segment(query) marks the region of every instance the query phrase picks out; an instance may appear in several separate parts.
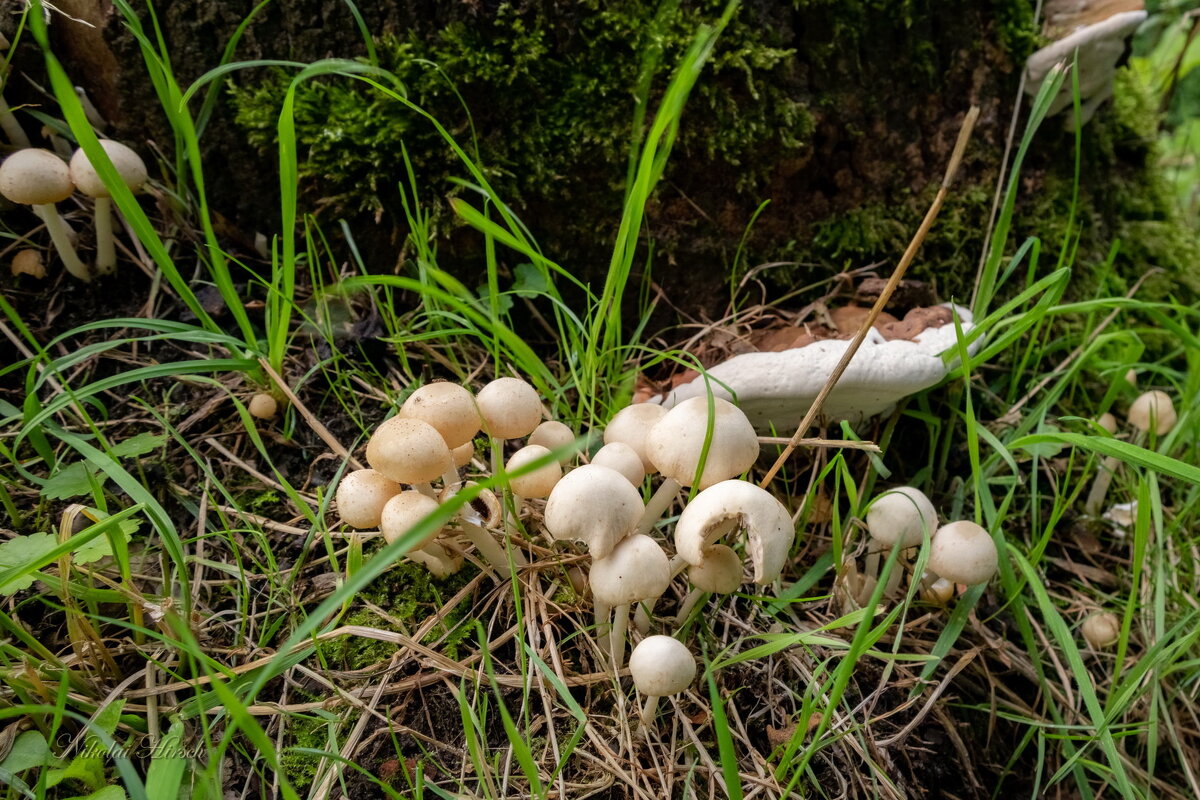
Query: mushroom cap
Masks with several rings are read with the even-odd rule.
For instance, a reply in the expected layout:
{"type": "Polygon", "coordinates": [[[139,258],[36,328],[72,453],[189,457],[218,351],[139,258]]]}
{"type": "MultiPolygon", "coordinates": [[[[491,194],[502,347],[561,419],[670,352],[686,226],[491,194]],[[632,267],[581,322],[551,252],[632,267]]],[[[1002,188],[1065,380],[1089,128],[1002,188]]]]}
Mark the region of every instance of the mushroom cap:
{"type": "Polygon", "coordinates": [[[545,528],[555,540],[580,540],[586,544],[593,559],[603,559],[611,553],[618,542],[636,529],[644,510],[641,495],[622,475],[608,468],[594,465],[585,465],[569,472],[557,483],[550,495],[544,513],[545,528]]]}
{"type": "Polygon", "coordinates": [[[355,528],[362,529],[377,528],[380,524],[382,511],[387,502],[402,491],[402,487],[376,470],[370,469],[360,469],[345,474],[338,485],[335,497],[338,511],[343,521],[355,528]]]}
{"type": "MultiPolygon", "coordinates": [[[[493,492],[487,489],[483,489],[459,510],[459,516],[472,523],[485,528],[497,528],[502,520],[500,501],[493,492]]],[[[474,481],[467,481],[462,483],[445,486],[438,494],[439,505],[445,503],[461,491],[479,485],[474,481]]]]}
{"type": "MultiPolygon", "coordinates": [[[[691,486],[695,478],[708,428],[708,397],[692,397],[671,408],[647,434],[645,445],[647,455],[660,473],[684,486],[691,486]]],[[[730,402],[714,396],[714,415],[711,442],[698,486],[703,489],[741,474],[750,468],[757,458],[760,447],[755,431],[744,413],[730,402]]]]}
{"type": "Polygon", "coordinates": [[[675,543],[677,554],[691,565],[700,565],[704,560],[706,550],[722,536],[736,529],[744,529],[747,535],[746,552],[753,566],[755,583],[763,584],[773,581],[781,574],[796,533],[789,512],[777,498],[755,484],[739,480],[726,480],[698,493],[684,509],[675,527],[675,543]]]}
{"type": "Polygon", "coordinates": [[[470,440],[451,451],[453,464],[457,468],[463,467],[470,463],[475,453],[475,448],[473,440],[470,440]]]}
{"type": "Polygon", "coordinates": [[[1110,434],[1115,434],[1118,429],[1118,423],[1114,415],[1109,412],[1104,412],[1096,421],[1099,426],[1110,434]]]}
{"type": "MultiPolygon", "coordinates": [[[[535,498],[547,498],[562,477],[562,471],[560,463],[554,459],[550,462],[525,475],[509,479],[509,484],[513,492],[524,497],[535,498]]],[[[511,472],[541,458],[551,456],[551,451],[541,445],[526,445],[511,456],[505,466],[505,472],[511,472]]]]}
{"type": "Polygon", "coordinates": [[[259,392],[252,396],[248,405],[248,411],[251,416],[262,419],[268,419],[272,418],[276,415],[278,408],[278,404],[274,397],[270,394],[265,392],[259,392]]]}
{"type": "Polygon", "coordinates": [[[633,534],[622,539],[605,558],[594,560],[589,577],[592,593],[596,600],[613,607],[632,604],[661,596],[670,584],[671,578],[669,560],[657,542],[644,534],[633,534]]]}
{"type": "Polygon", "coordinates": [[[632,447],[622,442],[613,442],[602,446],[591,459],[590,464],[607,467],[622,474],[634,487],[640,487],[644,481],[645,473],[640,456],[632,447]]]}
{"type": "Polygon", "coordinates": [[[943,577],[939,577],[932,582],[922,594],[922,598],[927,602],[939,605],[946,605],[953,598],[954,590],[954,584],[950,581],[943,577]]]}
{"type": "MultiPolygon", "coordinates": [[[[739,406],[758,430],[794,430],[850,345],[850,340],[821,340],[802,347],[775,352],[760,352],[740,354],[707,370],[714,395],[730,400],[735,391],[739,406]]],[[[820,414],[826,419],[860,421],[889,410],[900,399],[938,384],[947,374],[950,366],[941,360],[941,354],[957,345],[954,323],[922,330],[913,340],[886,340],[874,329],[864,341],[824,403],[820,414]]],[[[702,377],[674,388],[661,402],[669,408],[689,398],[706,395],[706,385],[702,377]]],[[[948,303],[959,318],[964,335],[974,328],[970,310],[948,303]]],[[[972,354],[984,345],[982,337],[968,347],[972,354]]]]}
{"type": "Polygon", "coordinates": [[[462,386],[445,381],[438,381],[419,387],[406,399],[396,415],[403,418],[418,419],[428,423],[438,431],[449,448],[455,449],[472,440],[481,427],[482,421],[471,392],[462,386]]]}
{"type": "MultiPolygon", "coordinates": [[[[556,420],[549,420],[540,423],[527,440],[528,445],[539,445],[551,450],[556,450],[569,447],[575,443],[575,433],[565,424],[556,420]]],[[[574,454],[568,453],[559,459],[560,463],[566,463],[570,461],[574,454]]]]}
{"type": "Polygon", "coordinates": [[[25,148],[10,155],[0,166],[0,194],[17,204],[44,205],[56,203],[68,198],[74,190],[68,167],[57,155],[45,149],[25,148]]]}
{"type": "Polygon", "coordinates": [[[688,571],[689,581],[697,588],[705,592],[727,594],[734,592],[742,583],[743,569],[741,560],[733,549],[723,544],[709,546],[703,553],[703,560],[698,564],[691,566],[688,571]]]}
{"type": "MultiPolygon", "coordinates": [[[[137,153],[122,143],[112,140],[103,139],[99,142],[127,187],[136,192],[148,179],[146,165],[137,153]]],[[[70,177],[79,191],[93,198],[104,198],[111,197],[111,193],[81,147],[72,156],[69,167],[70,177]]]]}
{"type": "Polygon", "coordinates": [[[18,251],[13,257],[11,263],[11,271],[12,275],[28,274],[32,277],[40,279],[45,277],[46,271],[41,252],[35,249],[29,248],[18,251]]]}
{"type": "Polygon", "coordinates": [[[633,650],[629,659],[629,670],[638,692],[647,697],[661,697],[676,694],[687,689],[695,678],[697,667],[694,657],[684,644],[671,636],[654,635],[644,638],[633,650]]]}
{"type": "MultiPolygon", "coordinates": [[[[1026,62],[1026,94],[1036,95],[1053,67],[1063,60],[1071,64],[1078,50],[1080,97],[1086,99],[1104,91],[1110,86],[1118,63],[1125,50],[1125,41],[1147,18],[1146,10],[1132,10],[1115,14],[1093,24],[1083,26],[1030,55],[1026,62]]],[[[1073,94],[1072,81],[1066,81],[1047,112],[1053,115],[1070,104],[1073,94]]]]}
{"type": "Polygon", "coordinates": [[[366,450],[366,460],[370,466],[395,481],[410,484],[425,483],[439,477],[451,468],[452,460],[449,449],[437,430],[422,420],[399,417],[391,417],[379,426],[368,442],[366,450]]]}
{"type": "Polygon", "coordinates": [[[657,470],[647,455],[645,443],[647,435],[652,427],[665,416],[666,410],[663,406],[650,403],[640,403],[625,407],[615,415],[604,430],[603,441],[607,444],[619,442],[630,446],[640,456],[645,474],[654,474],[657,470]]]}
{"type": "Polygon", "coordinates": [[[1155,433],[1161,435],[1170,431],[1174,426],[1177,420],[1177,415],[1171,397],[1161,390],[1152,390],[1141,395],[1132,403],[1127,414],[1127,418],[1130,424],[1144,432],[1148,431],[1153,427],[1155,433]]]}
{"type": "Polygon", "coordinates": [[[1096,612],[1086,618],[1081,627],[1082,633],[1089,646],[1096,649],[1105,648],[1115,643],[1120,638],[1121,622],[1116,615],[1106,612],[1096,612]]]}
{"type": "Polygon", "coordinates": [[[872,502],[866,516],[867,527],[872,537],[881,544],[890,547],[899,539],[905,548],[920,545],[927,530],[931,538],[937,527],[937,515],[932,503],[924,493],[912,487],[902,486],[887,491],[872,502]]]}
{"type": "Polygon", "coordinates": [[[478,392],[476,401],[485,431],[491,436],[502,439],[509,439],[525,437],[534,431],[541,421],[542,409],[540,399],[535,389],[525,381],[517,378],[505,377],[491,381],[478,392]]]}
{"type": "Polygon", "coordinates": [[[938,529],[933,538],[928,563],[928,569],[937,575],[955,583],[973,585],[986,583],[994,576],[998,567],[998,554],[995,544],[986,529],[973,522],[964,520],[949,523],[938,529]]]}
{"type": "MultiPolygon", "coordinates": [[[[381,512],[380,529],[386,541],[390,544],[398,539],[439,508],[438,501],[415,490],[405,490],[393,496],[384,506],[381,512]]],[[[412,548],[420,549],[433,540],[443,529],[439,526],[412,548]]]]}

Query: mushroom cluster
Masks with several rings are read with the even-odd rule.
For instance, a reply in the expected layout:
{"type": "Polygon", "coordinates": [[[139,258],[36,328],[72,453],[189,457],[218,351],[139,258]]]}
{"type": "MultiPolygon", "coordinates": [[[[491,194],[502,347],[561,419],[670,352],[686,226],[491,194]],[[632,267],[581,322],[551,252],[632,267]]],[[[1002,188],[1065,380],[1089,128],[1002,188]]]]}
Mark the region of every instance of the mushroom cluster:
{"type": "MultiPolygon", "coordinates": [[[[369,468],[352,471],[341,480],[336,493],[337,507],[343,521],[358,529],[378,528],[387,542],[395,542],[436,511],[439,505],[474,483],[462,479],[459,470],[470,463],[475,454],[474,437],[482,431],[496,442],[529,436],[562,447],[575,441],[573,435],[542,422],[542,404],[535,389],[520,378],[500,378],[486,385],[476,394],[457,384],[439,381],[416,388],[394,415],[382,423],[368,440],[365,456],[369,468]]],[[[453,524],[434,529],[407,554],[441,577],[456,571],[463,563],[453,537],[455,529],[474,545],[480,557],[503,578],[511,577],[511,564],[524,565],[524,555],[501,544],[506,538],[500,501],[493,492],[483,490],[460,508],[453,524]]],[[[550,458],[550,462],[512,478],[509,485],[513,492],[524,497],[546,497],[561,474],[559,463],[550,458]]],[[[518,451],[508,462],[507,471],[515,471],[551,453],[544,445],[530,444],[518,451]]]]}
{"type": "MultiPolygon", "coordinates": [[[[96,245],[96,270],[102,274],[115,270],[116,261],[112,227],[111,193],[82,149],[77,150],[68,164],[56,154],[46,149],[27,147],[13,153],[0,164],[0,194],[12,202],[31,206],[35,214],[43,220],[54,246],[67,270],[74,276],[86,282],[92,279],[92,271],[79,257],[72,242],[72,232],[57,210],[56,204],[67,199],[77,190],[94,199],[94,210],[96,245]]],[[[143,160],[129,147],[112,140],[101,140],[100,144],[122,180],[134,193],[147,181],[147,171],[143,160]]]]}
{"type": "Polygon", "coordinates": [[[944,605],[952,597],[954,585],[968,586],[988,583],[998,570],[998,553],[994,540],[986,529],[972,521],[958,520],[939,526],[935,506],[924,493],[912,487],[902,486],[888,490],[871,501],[866,514],[865,526],[869,535],[866,568],[859,574],[852,560],[845,565],[844,576],[849,594],[860,605],[866,603],[877,585],[880,556],[895,547],[899,549],[899,560],[889,575],[883,597],[893,596],[914,549],[929,541],[930,549],[925,572],[921,577],[921,597],[928,601],[944,605]]]}

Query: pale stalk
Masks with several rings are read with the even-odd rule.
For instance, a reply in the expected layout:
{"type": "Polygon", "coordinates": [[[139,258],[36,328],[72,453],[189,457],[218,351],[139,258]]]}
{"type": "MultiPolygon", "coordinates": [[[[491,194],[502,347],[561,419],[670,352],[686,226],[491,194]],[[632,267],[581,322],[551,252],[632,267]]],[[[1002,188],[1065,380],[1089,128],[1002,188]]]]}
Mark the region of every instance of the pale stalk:
{"type": "Polygon", "coordinates": [[[647,504],[642,517],[635,532],[644,535],[650,532],[677,495],[682,486],[672,478],[665,478],[647,504]]]}
{"type": "Polygon", "coordinates": [[[116,267],[116,257],[112,221],[112,200],[108,197],[96,197],[94,201],[95,231],[96,239],[96,268],[98,273],[105,274],[114,272],[116,267]]]}
{"type": "Polygon", "coordinates": [[[92,276],[89,268],[79,258],[70,240],[70,231],[52,203],[34,206],[43,220],[58,254],[68,272],[77,278],[86,282],[90,282],[92,276]]]}

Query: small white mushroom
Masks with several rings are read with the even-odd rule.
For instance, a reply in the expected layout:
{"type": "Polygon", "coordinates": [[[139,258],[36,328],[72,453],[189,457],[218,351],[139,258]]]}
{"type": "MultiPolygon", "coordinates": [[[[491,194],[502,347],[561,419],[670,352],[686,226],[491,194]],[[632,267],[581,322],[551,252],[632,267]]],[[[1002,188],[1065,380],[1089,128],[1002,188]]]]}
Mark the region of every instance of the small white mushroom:
{"type": "Polygon", "coordinates": [[[67,270],[74,276],[86,282],[91,280],[91,271],[78,257],[71,242],[71,232],[59,214],[55,204],[69,198],[74,189],[67,164],[55,154],[43,149],[27,148],[11,154],[0,166],[0,194],[15,203],[30,205],[46,226],[54,246],[67,270]]]}
{"type": "Polygon", "coordinates": [[[525,437],[532,433],[540,423],[542,411],[540,399],[532,386],[523,380],[505,376],[492,381],[482,388],[476,396],[476,402],[482,419],[484,431],[494,438],[509,439],[525,437]]]}
{"type": "MultiPolygon", "coordinates": [[[[520,497],[533,498],[547,498],[562,477],[561,464],[555,460],[551,461],[522,476],[509,478],[509,484],[513,492],[520,497]]],[[[541,445],[526,445],[511,456],[505,466],[505,472],[510,473],[538,460],[551,456],[551,451],[541,445]]]]}
{"type": "MultiPolygon", "coordinates": [[[[872,540],[864,574],[863,592],[865,596],[860,598],[861,603],[873,591],[878,574],[881,551],[890,550],[898,541],[901,548],[909,548],[920,545],[924,537],[933,535],[937,528],[937,515],[932,503],[924,493],[912,487],[902,486],[887,491],[873,500],[866,515],[866,525],[872,540]]],[[[889,597],[893,595],[900,579],[904,566],[898,562],[890,574],[884,596],[889,597]]]]}
{"type": "MultiPolygon", "coordinates": [[[[72,156],[69,167],[71,178],[80,192],[94,198],[94,207],[96,242],[96,268],[101,275],[115,270],[116,262],[112,223],[112,192],[105,184],[84,150],[80,147],[72,156]]],[[[130,148],[114,140],[100,140],[99,144],[106,153],[124,184],[135,194],[149,178],[146,167],[140,156],[130,148]]]]}
{"type": "Polygon", "coordinates": [[[252,416],[259,419],[271,419],[276,415],[278,408],[278,404],[274,397],[270,394],[265,392],[259,392],[252,396],[247,407],[248,413],[252,416]]]}
{"type": "Polygon", "coordinates": [[[969,585],[986,584],[995,574],[998,567],[998,552],[994,542],[986,529],[973,522],[964,520],[950,523],[939,528],[933,537],[928,566],[932,572],[954,583],[969,585]]]}
{"type": "Polygon", "coordinates": [[[735,551],[726,545],[716,544],[704,549],[702,562],[688,568],[688,578],[694,588],[685,596],[676,615],[675,622],[678,627],[684,623],[701,596],[706,593],[731,594],[742,584],[743,569],[741,560],[735,551]]]}
{"type": "Polygon", "coordinates": [[[638,692],[645,698],[641,711],[641,722],[638,733],[643,735],[653,720],[659,698],[676,694],[688,688],[695,678],[697,670],[696,660],[684,644],[669,636],[655,635],[644,638],[632,651],[629,662],[630,673],[638,692]]]}
{"type": "Polygon", "coordinates": [[[382,511],[387,502],[402,491],[401,485],[374,469],[361,469],[346,473],[338,484],[335,497],[338,511],[343,521],[355,528],[362,529],[376,528],[380,525],[382,511]]]}
{"type": "Polygon", "coordinates": [[[368,442],[366,449],[366,459],[369,465],[393,480],[415,486],[426,494],[433,493],[427,484],[451,468],[452,460],[449,449],[444,440],[435,428],[424,421],[396,416],[388,419],[378,427],[368,442]]]}
{"type": "Polygon", "coordinates": [[[469,464],[474,456],[475,452],[474,441],[469,441],[452,450],[452,460],[455,467],[459,469],[469,464]]]}
{"type": "Polygon", "coordinates": [[[1164,435],[1172,429],[1177,421],[1177,414],[1170,396],[1158,389],[1141,394],[1131,405],[1127,415],[1128,422],[1143,433],[1151,431],[1158,435],[1164,435]]]}
{"type": "Polygon", "coordinates": [[[648,536],[633,534],[622,539],[607,557],[594,561],[588,578],[594,598],[597,624],[603,643],[604,635],[603,629],[611,612],[614,621],[609,642],[613,668],[619,671],[624,661],[625,641],[632,604],[660,596],[670,584],[671,576],[668,558],[657,543],[648,536]]]}
{"type": "Polygon", "coordinates": [[[645,477],[645,471],[638,453],[630,446],[621,442],[612,442],[601,447],[591,459],[590,464],[607,467],[621,473],[634,487],[641,487],[645,477]]]}
{"type": "MultiPolygon", "coordinates": [[[[405,490],[395,495],[386,502],[380,514],[380,529],[385,540],[390,544],[402,537],[439,508],[437,500],[414,490],[405,490]]],[[[442,527],[438,526],[412,547],[416,551],[422,549],[441,533],[442,527]]]]}
{"type": "Polygon", "coordinates": [[[650,403],[642,403],[628,406],[620,410],[612,419],[604,431],[603,439],[606,444],[617,442],[630,446],[642,460],[643,468],[646,474],[653,474],[657,471],[646,450],[646,438],[650,430],[666,414],[666,409],[661,406],[650,403]]]}
{"type": "Polygon", "coordinates": [[[1096,421],[1100,427],[1111,435],[1115,435],[1118,429],[1118,422],[1115,416],[1109,412],[1104,412],[1096,421]]]}
{"type": "MultiPolygon", "coordinates": [[[[540,423],[527,440],[527,444],[541,446],[551,450],[559,450],[571,447],[575,442],[575,434],[569,427],[560,421],[549,420],[540,423]]],[[[574,457],[574,452],[568,452],[559,458],[560,463],[566,464],[574,457]]]]}
{"type": "Polygon", "coordinates": [[[681,513],[675,529],[675,543],[678,557],[689,564],[698,565],[703,562],[706,550],[729,532],[740,530],[746,533],[746,552],[752,566],[754,581],[761,585],[771,583],[780,576],[795,536],[791,515],[779,500],[767,491],[752,483],[739,480],[727,480],[710,487],[696,495],[681,513]]]}
{"type": "Polygon", "coordinates": [[[1081,627],[1082,633],[1089,646],[1096,650],[1106,648],[1117,642],[1120,636],[1121,628],[1121,621],[1116,615],[1106,612],[1096,612],[1086,618],[1081,627]]]}
{"type": "Polygon", "coordinates": [[[618,542],[634,531],[644,510],[639,492],[619,473],[602,466],[586,465],[570,471],[556,484],[548,499],[544,514],[544,522],[547,532],[556,540],[581,541],[586,545],[593,559],[603,559],[611,553],[618,542]]]}

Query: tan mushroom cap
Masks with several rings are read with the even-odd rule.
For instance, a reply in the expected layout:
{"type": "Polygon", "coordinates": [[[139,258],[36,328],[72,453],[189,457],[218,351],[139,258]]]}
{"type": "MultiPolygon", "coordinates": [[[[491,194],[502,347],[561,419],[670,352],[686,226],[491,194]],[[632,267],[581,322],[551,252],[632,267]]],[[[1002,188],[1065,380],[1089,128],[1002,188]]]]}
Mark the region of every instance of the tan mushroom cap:
{"type": "Polygon", "coordinates": [[[527,382],[518,378],[506,377],[494,380],[482,388],[476,396],[476,401],[483,424],[483,429],[491,436],[502,439],[513,439],[527,436],[535,430],[541,421],[542,409],[540,399],[535,389],[527,382]]]}
{"type": "MultiPolygon", "coordinates": [[[[569,447],[574,444],[576,436],[570,427],[557,420],[550,420],[540,423],[528,439],[527,444],[541,446],[551,450],[557,450],[569,447]]],[[[560,457],[559,462],[568,463],[575,454],[570,452],[560,457]]]]}
{"type": "Polygon", "coordinates": [[[1096,612],[1085,619],[1081,627],[1082,634],[1091,648],[1099,649],[1107,647],[1117,642],[1120,636],[1121,626],[1120,620],[1116,615],[1106,612],[1096,612]]]}
{"type": "MultiPolygon", "coordinates": [[[[532,498],[547,498],[562,477],[562,469],[559,461],[551,460],[550,462],[525,475],[509,479],[509,484],[513,492],[520,496],[532,498]]],[[[505,472],[512,472],[539,459],[550,457],[552,452],[541,445],[528,445],[512,455],[505,466],[505,472]]]]}
{"type": "Polygon", "coordinates": [[[1132,403],[1127,414],[1127,418],[1130,424],[1144,432],[1149,431],[1153,427],[1155,434],[1163,435],[1172,429],[1177,421],[1177,415],[1171,397],[1166,393],[1159,390],[1152,390],[1141,395],[1132,403]]]}
{"type": "Polygon", "coordinates": [[[629,659],[629,670],[638,692],[647,697],[662,697],[676,694],[687,689],[695,678],[697,667],[695,658],[683,643],[669,636],[653,635],[645,638],[634,648],[629,659]]]}
{"type": "Polygon", "coordinates": [[[462,386],[444,381],[438,381],[418,388],[405,400],[398,413],[399,417],[422,420],[434,427],[443,438],[449,448],[455,449],[472,440],[482,427],[482,421],[471,392],[462,386]]]}
{"type": "Polygon", "coordinates": [[[1096,421],[1099,426],[1110,434],[1115,434],[1118,429],[1118,422],[1114,415],[1109,412],[1104,412],[1096,421]]]}
{"type": "Polygon", "coordinates": [[[727,480],[701,491],[685,508],[676,524],[675,543],[678,556],[692,565],[701,565],[708,549],[723,536],[740,528],[747,533],[746,553],[752,563],[755,583],[764,584],[779,578],[796,534],[790,514],[778,499],[755,484],[739,480],[727,480]]]}
{"type": "Polygon", "coordinates": [[[435,428],[421,420],[398,417],[392,417],[381,424],[367,444],[366,459],[369,465],[393,480],[402,483],[413,484],[429,482],[445,473],[451,466],[452,460],[449,448],[435,428]]]}
{"type": "Polygon", "coordinates": [[[33,249],[24,249],[17,252],[13,257],[11,263],[11,273],[15,276],[22,274],[26,274],[38,279],[44,278],[46,274],[46,268],[40,251],[33,249]]]}
{"type": "Polygon", "coordinates": [[[995,574],[998,567],[998,551],[988,531],[974,522],[964,520],[950,523],[939,528],[933,537],[928,564],[929,570],[941,577],[958,584],[973,585],[987,583],[995,574]]]}
{"type": "Polygon", "coordinates": [[[924,493],[912,487],[902,486],[888,490],[873,501],[866,515],[866,525],[873,539],[889,548],[899,539],[903,548],[920,545],[926,532],[931,538],[937,528],[937,515],[932,503],[924,493]]]}
{"type": "MultiPolygon", "coordinates": [[[[691,486],[695,478],[708,429],[708,398],[694,397],[683,401],[668,411],[646,436],[646,454],[660,473],[684,486],[691,486]]],[[[698,487],[703,489],[742,474],[753,465],[759,453],[759,443],[754,429],[742,411],[728,401],[714,397],[714,415],[711,442],[698,487]]]]}
{"type": "Polygon", "coordinates": [[[640,456],[632,447],[622,442],[613,442],[602,446],[591,459],[590,464],[607,467],[622,474],[634,487],[640,487],[644,481],[645,473],[640,456]]]}
{"type": "Polygon", "coordinates": [[[698,564],[691,566],[688,571],[689,581],[697,588],[705,592],[727,594],[734,592],[742,583],[743,569],[741,560],[735,551],[726,545],[718,544],[709,547],[703,553],[703,560],[698,564]]]}
{"type": "Polygon", "coordinates": [[[653,474],[658,471],[646,453],[646,438],[649,431],[667,414],[666,409],[659,405],[647,403],[630,405],[618,412],[612,419],[604,431],[603,439],[606,444],[619,442],[629,446],[640,456],[645,474],[653,474]]]}
{"type": "Polygon", "coordinates": [[[0,166],[0,194],[16,203],[31,205],[45,205],[57,203],[68,198],[74,190],[68,167],[57,155],[45,149],[25,148],[10,155],[0,166]]]}
{"type": "Polygon", "coordinates": [[[248,411],[251,416],[261,419],[271,419],[276,415],[278,408],[278,404],[274,397],[270,394],[265,392],[260,392],[253,395],[248,405],[248,411]]]}
{"type": "MultiPolygon", "coordinates": [[[[380,529],[386,541],[390,544],[411,530],[423,520],[439,508],[438,501],[415,490],[405,490],[394,496],[385,504],[381,512],[380,529]]],[[[438,526],[411,549],[420,549],[433,540],[442,531],[442,526],[438,526]]]]}
{"type": "Polygon", "coordinates": [[[649,537],[641,534],[633,534],[622,539],[606,557],[594,561],[589,577],[593,596],[600,602],[613,607],[632,604],[661,596],[669,586],[671,578],[669,561],[659,544],[649,537]]]}
{"type": "Polygon", "coordinates": [[[470,440],[452,450],[452,459],[453,463],[456,468],[461,468],[470,463],[475,453],[475,448],[473,440],[470,440]]]}
{"type": "Polygon", "coordinates": [[[550,495],[545,509],[544,520],[546,529],[555,540],[583,541],[594,559],[603,559],[611,553],[618,542],[636,529],[644,510],[641,495],[622,475],[606,467],[591,465],[585,465],[569,472],[557,483],[550,495]]]}
{"type": "MultiPolygon", "coordinates": [[[[136,192],[148,179],[147,169],[143,160],[134,150],[119,142],[105,139],[100,141],[100,146],[104,149],[126,186],[136,192]]],[[[70,177],[79,191],[93,198],[104,198],[111,197],[111,191],[105,184],[81,147],[72,156],[69,167],[70,177]]]]}
{"type": "Polygon", "coordinates": [[[343,521],[355,528],[366,529],[379,527],[383,509],[387,502],[402,491],[401,485],[373,469],[361,469],[346,473],[338,484],[335,497],[339,514],[343,521]]]}

